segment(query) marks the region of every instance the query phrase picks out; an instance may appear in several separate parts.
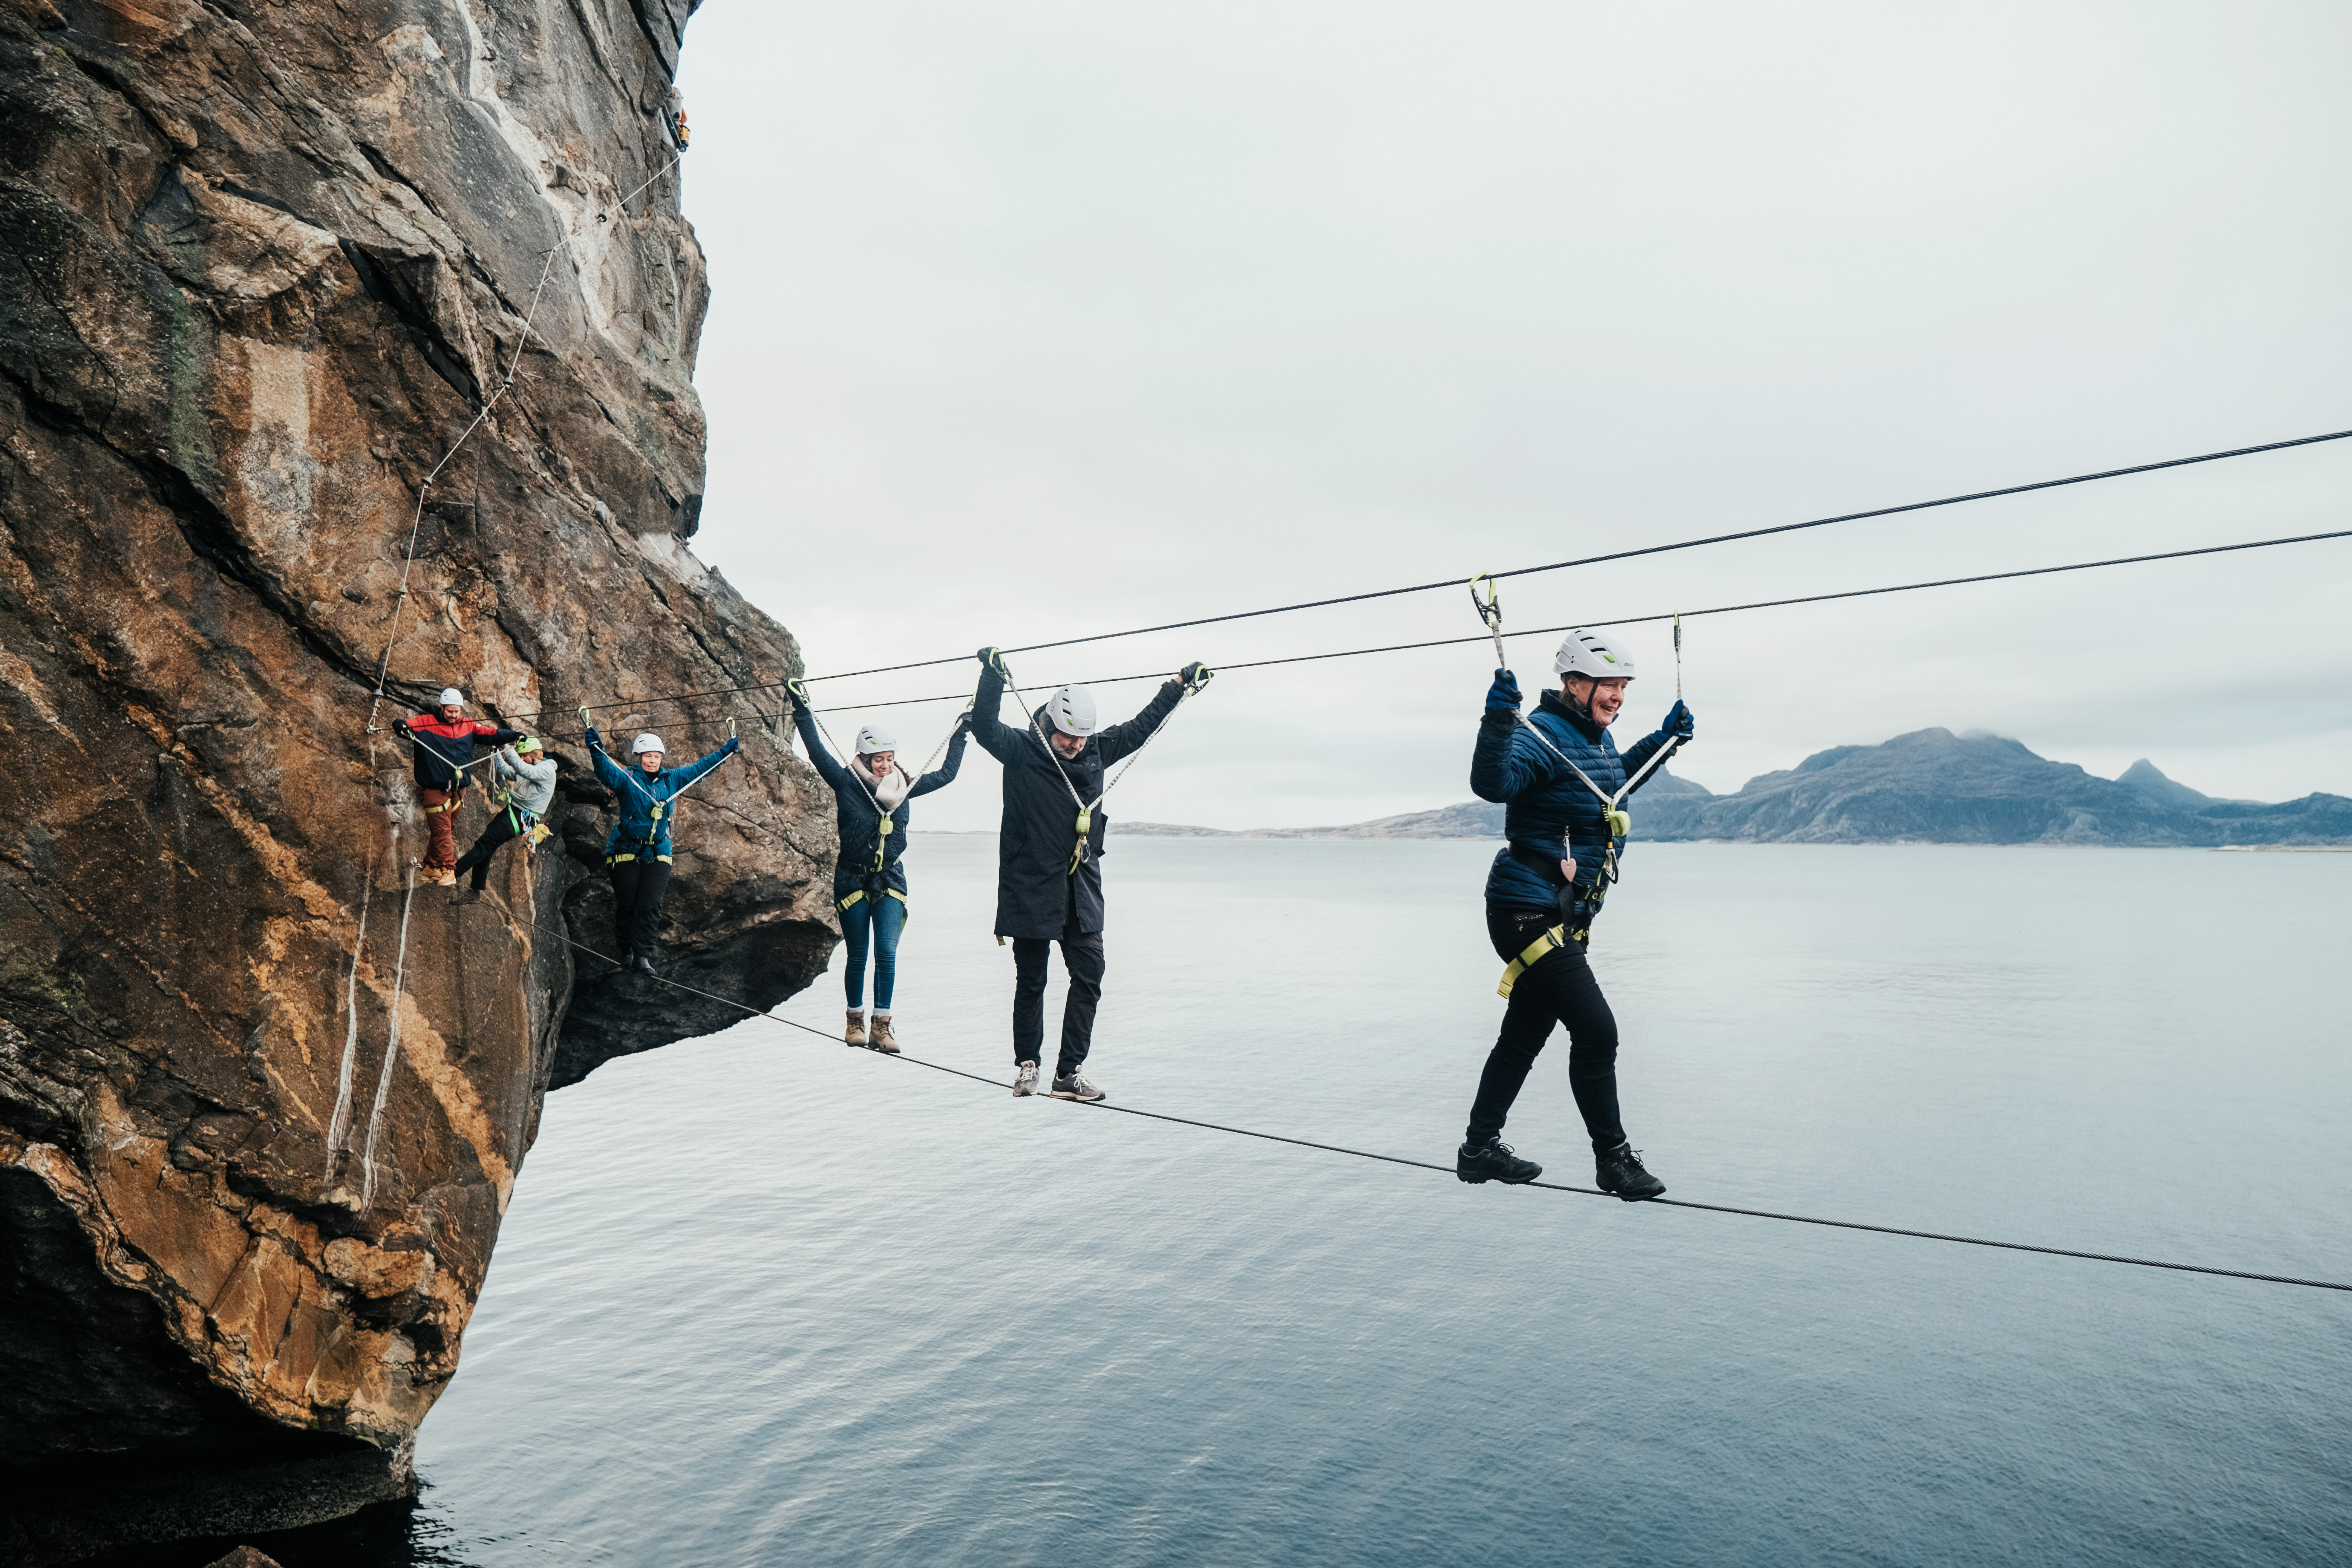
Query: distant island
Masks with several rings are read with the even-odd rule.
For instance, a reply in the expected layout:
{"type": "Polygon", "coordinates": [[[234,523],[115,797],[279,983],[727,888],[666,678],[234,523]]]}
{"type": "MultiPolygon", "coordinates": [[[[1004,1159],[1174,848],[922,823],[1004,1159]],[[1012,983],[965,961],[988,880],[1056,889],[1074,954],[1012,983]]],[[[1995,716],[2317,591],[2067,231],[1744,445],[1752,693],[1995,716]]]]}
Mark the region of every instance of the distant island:
{"type": "MultiPolygon", "coordinates": [[[[2321,792],[2282,804],[2213,798],[2169,778],[2145,758],[2111,781],[2040,756],[2012,739],[1934,728],[1906,734],[1874,746],[1841,746],[1812,754],[1793,769],[1759,775],[1733,794],[1719,795],[1663,769],[1629,801],[1635,839],[1820,843],[2061,844],[2149,847],[2352,847],[2352,798],[2321,792]]],[[[1365,839],[1500,839],[1505,810],[1499,804],[1470,802],[1346,826],[1235,831],[1158,823],[1112,822],[1115,834],[1150,837],[1365,839]]]]}

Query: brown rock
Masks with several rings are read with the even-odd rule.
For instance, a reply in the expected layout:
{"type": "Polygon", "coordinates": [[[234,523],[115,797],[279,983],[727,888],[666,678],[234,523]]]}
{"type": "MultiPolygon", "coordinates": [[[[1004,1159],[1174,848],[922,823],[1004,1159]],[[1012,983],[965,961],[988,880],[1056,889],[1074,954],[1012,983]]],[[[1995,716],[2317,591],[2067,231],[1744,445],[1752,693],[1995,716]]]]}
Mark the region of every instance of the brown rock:
{"type": "Polygon", "coordinates": [[[277,1560],[248,1545],[240,1547],[208,1564],[206,1568],[281,1568],[277,1560]]]}
{"type": "MultiPolygon", "coordinates": [[[[310,1465],[368,1497],[407,1484],[401,1453],[449,1377],[543,1093],[615,1056],[729,1025],[740,1014],[585,957],[610,945],[602,805],[572,713],[593,702],[611,729],[660,728],[682,758],[719,744],[740,714],[746,748],[682,809],[667,941],[697,987],[770,1006],[819,973],[831,946],[829,800],[750,696],[663,704],[657,693],[779,682],[801,669],[797,646],[688,550],[701,504],[703,418],[689,379],[707,294],[664,128],[688,0],[521,0],[490,9],[388,0],[256,5],[165,0],[0,0],[0,1492],[37,1492],[50,1477],[179,1489],[154,1513],[234,1530],[185,1491],[192,1467],[310,1465]],[[425,840],[404,746],[383,728],[446,684],[547,738],[566,781],[541,852],[502,851],[483,904],[408,888],[425,840]],[[390,698],[372,701],[388,647],[390,698]]],[[[324,1479],[281,1490],[274,1521],[335,1506],[324,1479]]],[[[488,820],[478,795],[458,818],[461,846],[488,820]]]]}

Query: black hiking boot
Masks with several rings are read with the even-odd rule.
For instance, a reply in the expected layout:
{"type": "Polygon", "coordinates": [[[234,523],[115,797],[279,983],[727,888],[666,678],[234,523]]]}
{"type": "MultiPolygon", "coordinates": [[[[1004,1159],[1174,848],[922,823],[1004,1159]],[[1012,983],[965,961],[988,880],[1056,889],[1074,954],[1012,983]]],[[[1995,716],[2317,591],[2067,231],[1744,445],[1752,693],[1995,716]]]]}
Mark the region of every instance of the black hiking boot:
{"type": "Polygon", "coordinates": [[[1596,1184],[1604,1192],[1612,1194],[1628,1202],[1659,1197],[1666,1191],[1665,1184],[1645,1169],[1637,1152],[1626,1142],[1612,1150],[1596,1152],[1596,1184]]]}
{"type": "Polygon", "coordinates": [[[1542,1174],[1542,1167],[1536,1163],[1517,1157],[1508,1145],[1491,1136],[1483,1143],[1464,1142],[1457,1152],[1457,1178],[1466,1184],[1482,1184],[1492,1181],[1516,1184],[1532,1182],[1542,1174]]]}

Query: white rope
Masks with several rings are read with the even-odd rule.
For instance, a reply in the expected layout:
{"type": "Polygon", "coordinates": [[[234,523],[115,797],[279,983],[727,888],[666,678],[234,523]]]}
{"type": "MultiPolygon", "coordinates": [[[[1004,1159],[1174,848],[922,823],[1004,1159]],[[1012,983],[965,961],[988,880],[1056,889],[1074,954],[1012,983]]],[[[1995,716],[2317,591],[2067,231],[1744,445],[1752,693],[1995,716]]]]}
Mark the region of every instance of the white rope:
{"type": "Polygon", "coordinates": [[[388,1097],[394,1064],[398,1058],[402,1026],[401,1005],[404,987],[404,962],[410,916],[415,885],[415,867],[411,864],[400,930],[386,1048],[372,1110],[362,1160],[363,1169],[362,1204],[363,1208],[372,1204],[375,1184],[375,1158],[383,1114],[388,1097]]]}
{"type": "Polygon", "coordinates": [[[417,540],[421,532],[422,511],[431,486],[478,427],[483,424],[512,385],[524,350],[530,337],[532,321],[557,254],[569,249],[570,240],[567,236],[546,253],[541,276],[535,286],[523,319],[521,333],[503,380],[419,484],[400,585],[395,599],[395,614],[392,632],[380,663],[379,677],[370,710],[366,731],[373,734],[385,693],[390,660],[399,644],[417,540]]]}
{"type": "MultiPolygon", "coordinates": [[[[365,931],[372,900],[373,858],[370,858],[363,884],[363,899],[347,981],[346,1003],[347,1033],[339,1071],[337,1101],[331,1117],[327,1143],[330,1180],[334,1174],[333,1168],[350,1128],[351,1105],[354,1081],[359,1024],[356,999],[357,971],[364,950],[365,931]]],[[[394,830],[393,853],[398,855],[398,829],[394,830]]]]}
{"type": "MultiPolygon", "coordinates": [[[[546,252],[541,276],[535,286],[522,320],[522,329],[503,380],[419,484],[391,636],[380,664],[379,676],[369,715],[367,732],[374,733],[380,707],[385,694],[390,659],[401,641],[401,630],[426,491],[478,427],[485,421],[514,383],[522,354],[530,339],[532,323],[556,257],[571,250],[573,240],[567,232],[546,252]]],[[[615,204],[616,209],[625,211],[627,204],[680,164],[682,152],[615,204]]]]}

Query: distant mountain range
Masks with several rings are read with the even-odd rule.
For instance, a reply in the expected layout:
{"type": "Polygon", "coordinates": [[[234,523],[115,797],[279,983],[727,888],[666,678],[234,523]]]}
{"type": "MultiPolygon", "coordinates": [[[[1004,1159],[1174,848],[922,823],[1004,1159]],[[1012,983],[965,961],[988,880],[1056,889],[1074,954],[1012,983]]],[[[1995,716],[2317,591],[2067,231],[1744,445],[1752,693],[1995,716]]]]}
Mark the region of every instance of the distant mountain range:
{"type": "MultiPolygon", "coordinates": [[[[2055,844],[2185,847],[2352,846],[2352,797],[2316,793],[2282,805],[2214,798],[2171,779],[2144,758],[2114,781],[2040,756],[2014,740],[1937,728],[1912,732],[1874,746],[1841,746],[1812,754],[1793,769],[1753,777],[1735,794],[1719,795],[1663,769],[1629,801],[1636,839],[1754,842],[2055,844]]],[[[1234,832],[1176,825],[1114,822],[1115,834],[1163,837],[1317,838],[1500,838],[1504,807],[1472,802],[1348,826],[1234,832]]]]}

